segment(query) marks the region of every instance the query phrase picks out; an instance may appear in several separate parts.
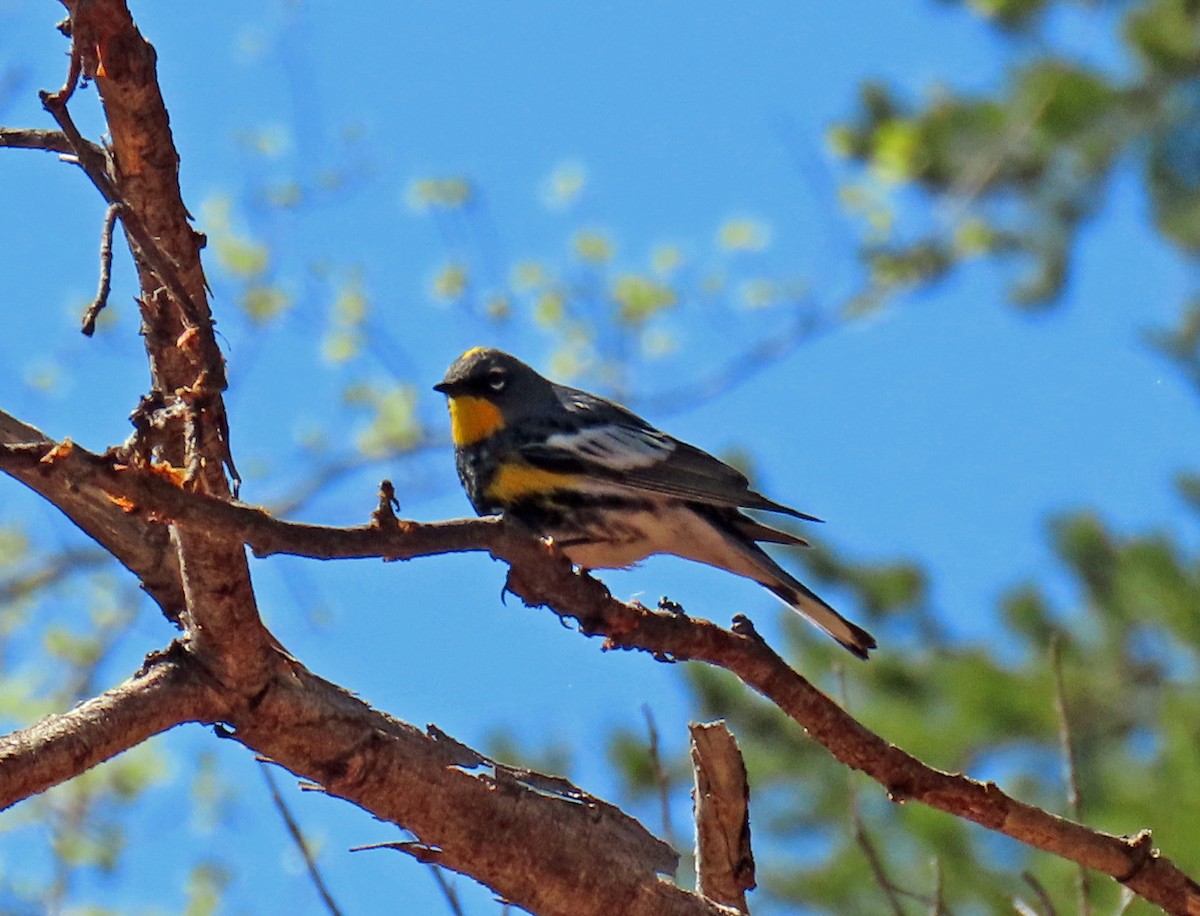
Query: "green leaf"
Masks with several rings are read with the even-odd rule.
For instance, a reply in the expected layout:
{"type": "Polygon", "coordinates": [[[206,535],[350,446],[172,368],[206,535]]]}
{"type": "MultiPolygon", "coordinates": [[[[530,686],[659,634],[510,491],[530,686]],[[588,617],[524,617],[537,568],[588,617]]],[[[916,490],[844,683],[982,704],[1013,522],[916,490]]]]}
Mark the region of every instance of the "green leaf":
{"type": "Polygon", "coordinates": [[[358,448],[365,456],[378,457],[402,451],[412,447],[421,438],[422,430],[416,411],[417,399],[414,389],[407,385],[400,385],[376,394],[374,400],[375,414],[370,424],[358,437],[358,448]]]}
{"type": "Polygon", "coordinates": [[[468,207],[475,202],[476,193],[473,183],[465,176],[451,176],[449,177],[434,177],[418,179],[409,185],[407,199],[410,207],[417,212],[456,210],[468,207]]]}
{"type": "Polygon", "coordinates": [[[264,325],[287,310],[291,304],[291,298],[284,290],[277,286],[261,285],[251,285],[244,290],[239,303],[243,311],[251,321],[258,325],[264,325]]]}
{"type": "Polygon", "coordinates": [[[622,322],[630,324],[641,324],[659,312],[674,306],[678,300],[673,289],[647,276],[627,274],[617,279],[612,291],[612,296],[617,305],[617,318],[622,322]]]}
{"type": "Polygon", "coordinates": [[[457,301],[463,298],[469,288],[470,280],[469,270],[465,263],[453,262],[444,266],[435,276],[431,285],[431,292],[435,298],[452,301],[457,301]]]}
{"type": "Polygon", "coordinates": [[[577,233],[573,240],[572,246],[575,256],[580,260],[594,266],[602,266],[610,262],[615,254],[615,248],[609,236],[600,230],[587,230],[577,233]]]}
{"type": "Polygon", "coordinates": [[[761,251],[769,245],[771,236],[770,227],[764,221],[748,218],[729,219],[718,228],[717,242],[720,249],[731,252],[744,252],[761,251]]]}

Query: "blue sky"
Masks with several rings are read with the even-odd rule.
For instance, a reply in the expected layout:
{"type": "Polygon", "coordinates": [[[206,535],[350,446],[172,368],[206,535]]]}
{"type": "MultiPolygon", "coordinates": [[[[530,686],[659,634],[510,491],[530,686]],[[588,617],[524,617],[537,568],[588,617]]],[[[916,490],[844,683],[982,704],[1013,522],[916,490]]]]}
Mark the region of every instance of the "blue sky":
{"type": "MultiPolygon", "coordinates": [[[[413,381],[426,422],[444,425],[444,405],[428,388],[466,346],[496,342],[544,368],[552,350],[548,337],[499,331],[431,299],[429,280],[448,252],[431,219],[413,213],[404,200],[412,180],[431,175],[468,174],[483,192],[498,265],[529,257],[565,264],[572,232],[595,225],[612,233],[620,264],[641,265],[654,244],[675,242],[697,263],[715,260],[713,237],[724,219],[744,215],[770,224],[772,242],[754,269],[806,279],[821,302],[834,304],[855,290],[854,223],[838,212],[836,180],[843,172],[823,146],[827,126],[852,112],[858,80],[880,77],[919,96],[939,84],[984,89],[998,81],[1016,54],[957,6],[928,3],[758,4],[409,4],[262,4],[213,3],[200,15],[166,3],[134,8],[142,30],[155,45],[182,166],[185,199],[195,214],[221,194],[239,199],[270,182],[349,170],[346,187],[282,215],[240,206],[241,228],[279,248],[276,276],[295,294],[294,316],[266,337],[233,313],[232,288],[208,262],[233,382],[229,397],[237,457],[250,474],[243,497],[263,502],[278,494],[298,438],[337,410],[314,330],[328,306],[306,268],[314,259],[361,272],[377,318],[397,344],[395,362],[370,368],[371,379],[413,381]],[[582,162],[589,180],[583,198],[564,213],[542,207],[538,188],[561,162],[582,162]],[[281,142],[275,157],[250,155],[241,137],[262,130],[281,142]],[[364,138],[351,146],[339,139],[348,127],[364,138]]],[[[1146,230],[1146,207],[1133,176],[1122,176],[1083,236],[1067,301],[1048,315],[1024,317],[1002,302],[1003,277],[975,268],[870,320],[821,338],[728,393],[688,410],[647,418],[713,452],[739,445],[751,450],[765,492],[829,520],[811,533],[861,559],[911,557],[929,566],[935,603],[958,638],[988,639],[996,596],[1013,583],[1052,571],[1041,528],[1046,514],[1088,504],[1125,531],[1167,528],[1194,540],[1168,482],[1200,448],[1191,393],[1138,339],[1139,331],[1171,322],[1193,278],[1146,230]]],[[[651,704],[668,749],[682,747],[688,713],[678,671],[564,631],[550,614],[498,603],[504,569],[479,555],[392,564],[315,564],[276,558],[253,566],[269,625],[308,666],[396,716],[479,745],[496,727],[573,746],[572,777],[597,794],[613,797],[601,740],[611,725],[640,726],[642,703],[651,704]]],[[[129,300],[134,288],[127,260],[118,262],[112,302],[121,315],[113,331],[88,342],[77,333],[77,317],[93,290],[101,203],[83,177],[46,154],[6,152],[0,165],[0,208],[22,216],[0,226],[1,406],[50,432],[98,448],[121,440],[146,376],[129,300]],[[27,384],[48,372],[56,381],[44,391],[27,384]]],[[[159,742],[178,775],[155,794],[128,836],[137,885],[113,890],[132,903],[158,894],[166,910],[180,905],[180,871],[163,852],[166,824],[192,846],[226,854],[266,848],[267,905],[245,875],[232,890],[234,909],[317,909],[246,752],[193,730],[159,742]],[[239,780],[234,832],[211,833],[180,809],[195,749],[212,750],[239,780]]],[[[402,901],[401,912],[440,912],[432,881],[419,866],[385,852],[344,854],[349,845],[394,839],[394,832],[343,804],[291,794],[302,823],[324,841],[329,884],[351,912],[381,911],[371,901],[402,901]]],[[[771,634],[782,612],[768,594],[729,576],[666,559],[604,577],[618,595],[654,600],[663,592],[719,622],[744,611],[771,634]]],[[[24,69],[21,90],[0,113],[4,124],[48,127],[34,90],[60,84],[65,62],[56,4],[0,0],[0,62],[24,69]]],[[[447,453],[357,476],[305,509],[305,518],[346,525],[366,519],[379,475],[405,481],[404,513],[427,520],[468,513],[447,453]]],[[[719,360],[722,331],[732,321],[747,337],[770,330],[772,315],[725,315],[717,331],[675,326],[686,351],[719,360]]],[[[111,666],[114,683],[172,634],[149,608],[111,666]]],[[[1109,67],[1122,66],[1093,25],[1082,33],[1064,16],[1049,32],[1109,67]]],[[[0,521],[49,516],[13,485],[0,483],[0,521]]],[[[636,380],[648,392],[676,388],[677,374],[648,367],[636,380]]],[[[900,626],[881,634],[881,652],[918,651],[900,626]]],[[[90,89],[73,102],[78,122],[95,135],[90,89]]],[[[485,894],[460,881],[474,912],[492,912],[485,894]]],[[[8,859],[23,833],[0,834],[0,858],[8,859]]],[[[688,800],[677,798],[677,824],[685,824],[688,800]]]]}

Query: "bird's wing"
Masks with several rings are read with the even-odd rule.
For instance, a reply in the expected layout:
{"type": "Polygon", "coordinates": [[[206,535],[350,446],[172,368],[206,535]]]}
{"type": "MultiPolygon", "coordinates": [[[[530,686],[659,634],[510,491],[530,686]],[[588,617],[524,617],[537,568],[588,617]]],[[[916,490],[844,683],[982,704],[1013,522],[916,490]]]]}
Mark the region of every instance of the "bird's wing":
{"type": "Polygon", "coordinates": [[[558,395],[564,406],[574,417],[569,429],[555,428],[519,447],[523,456],[530,464],[548,469],[602,477],[615,488],[659,494],[713,505],[769,510],[816,522],[820,520],[775,502],[750,489],[748,479],[736,469],[705,452],[657,430],[632,412],[597,396],[560,386],[558,395]]]}

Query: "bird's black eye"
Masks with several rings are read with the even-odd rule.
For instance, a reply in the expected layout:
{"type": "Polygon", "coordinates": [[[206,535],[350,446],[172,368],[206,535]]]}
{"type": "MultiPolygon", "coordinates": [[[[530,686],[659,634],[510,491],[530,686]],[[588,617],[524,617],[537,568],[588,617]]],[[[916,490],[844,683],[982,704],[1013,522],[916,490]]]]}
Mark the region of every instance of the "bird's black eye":
{"type": "Polygon", "coordinates": [[[508,383],[508,374],[502,369],[493,369],[488,375],[488,384],[491,389],[496,392],[500,392],[504,390],[508,383]]]}

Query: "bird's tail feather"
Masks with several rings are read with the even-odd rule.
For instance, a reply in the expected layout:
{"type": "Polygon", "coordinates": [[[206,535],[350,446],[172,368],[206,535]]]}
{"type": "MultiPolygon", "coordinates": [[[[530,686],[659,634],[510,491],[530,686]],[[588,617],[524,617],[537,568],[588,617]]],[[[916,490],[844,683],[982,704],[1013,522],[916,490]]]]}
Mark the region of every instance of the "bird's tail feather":
{"type": "Polygon", "coordinates": [[[765,525],[747,516],[739,514],[734,520],[735,527],[739,534],[751,541],[775,543],[792,546],[808,547],[810,543],[800,536],[765,525]]]}
{"type": "Polygon", "coordinates": [[[755,541],[763,541],[793,545],[806,545],[802,538],[770,527],[741,514],[717,508],[692,505],[688,510],[692,515],[669,520],[672,527],[662,538],[670,544],[664,551],[724,569],[760,583],[859,658],[866,659],[870,650],[877,647],[875,639],[865,630],[844,618],[817,595],[782,568],[755,541]],[[695,516],[702,518],[708,526],[695,525],[695,516]]]}
{"type": "MultiPolygon", "coordinates": [[[[727,537],[756,568],[755,572],[742,574],[751,576],[859,658],[867,659],[869,651],[877,647],[876,640],[865,630],[843,617],[815,593],[786,571],[756,544],[736,537],[727,537]]],[[[759,539],[767,540],[760,535],[759,539]]]]}
{"type": "Polygon", "coordinates": [[[763,581],[762,584],[856,656],[864,660],[869,657],[869,651],[877,647],[876,640],[865,630],[843,617],[812,591],[789,575],[785,573],[774,581],[763,581]]]}

